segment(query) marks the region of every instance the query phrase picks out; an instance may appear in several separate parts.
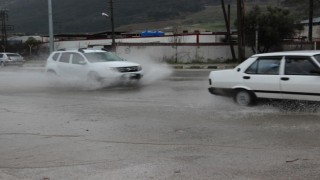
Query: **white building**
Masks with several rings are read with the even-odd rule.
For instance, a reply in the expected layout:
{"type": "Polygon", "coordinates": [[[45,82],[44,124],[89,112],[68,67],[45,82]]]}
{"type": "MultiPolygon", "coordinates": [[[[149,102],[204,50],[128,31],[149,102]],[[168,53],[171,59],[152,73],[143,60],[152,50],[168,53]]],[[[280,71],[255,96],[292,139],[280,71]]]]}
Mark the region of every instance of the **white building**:
{"type": "MultiPolygon", "coordinates": [[[[315,41],[319,41],[320,39],[320,17],[316,17],[318,18],[313,18],[313,40],[315,41]]],[[[304,20],[300,22],[300,23],[304,25],[304,29],[301,34],[302,37],[306,37],[306,38],[308,37],[309,27],[309,20],[304,20]]]]}
{"type": "Polygon", "coordinates": [[[37,36],[11,36],[13,37],[10,37],[9,36],[8,41],[21,41],[22,43],[26,42],[29,38],[33,38],[39,41],[44,42],[48,42],[48,38],[47,37],[37,36]]]}

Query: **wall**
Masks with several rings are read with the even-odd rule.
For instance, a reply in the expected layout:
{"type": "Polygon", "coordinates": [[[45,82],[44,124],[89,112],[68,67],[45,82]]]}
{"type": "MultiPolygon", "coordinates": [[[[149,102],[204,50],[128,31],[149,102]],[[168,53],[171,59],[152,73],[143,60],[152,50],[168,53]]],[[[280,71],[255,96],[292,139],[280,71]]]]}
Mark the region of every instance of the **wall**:
{"type": "Polygon", "coordinates": [[[118,45],[117,48],[117,54],[122,57],[128,59],[135,57],[140,58],[138,57],[148,58],[152,60],[162,62],[167,61],[165,62],[188,63],[196,63],[202,62],[215,63],[224,62],[229,59],[232,59],[232,57],[229,46],[223,45],[215,45],[217,46],[209,45],[194,46],[186,45],[173,46],[163,45],[151,46],[139,45],[135,45],[131,46],[127,45],[118,45]]]}
{"type": "MultiPolygon", "coordinates": [[[[114,40],[118,43],[219,43],[224,37],[224,35],[206,34],[201,34],[197,35],[179,35],[175,36],[153,37],[143,37],[123,38],[116,39],[114,40]]],[[[84,40],[62,41],[56,41],[55,44],[55,49],[66,48],[83,48],[88,46],[89,45],[110,45],[111,43],[111,39],[100,39],[98,40],[84,40]]]]}
{"type": "MultiPolygon", "coordinates": [[[[228,59],[232,59],[229,45],[220,42],[224,37],[224,35],[206,34],[201,34],[197,35],[188,35],[170,36],[160,37],[130,38],[116,39],[117,47],[117,53],[124,58],[136,57],[143,56],[150,59],[158,61],[167,61],[183,63],[200,62],[210,62],[210,63],[226,61],[228,59]]],[[[89,40],[67,41],[63,41],[55,42],[55,50],[64,48],[68,49],[75,48],[85,48],[89,46],[94,46],[101,47],[105,45],[111,45],[111,39],[103,39],[99,40],[89,40]]],[[[236,45],[234,50],[237,50],[236,45]]]]}
{"type": "MultiPolygon", "coordinates": [[[[320,40],[320,25],[313,25],[313,33],[312,37],[313,35],[313,40],[320,40]]],[[[304,26],[304,30],[301,32],[300,36],[302,36],[306,37],[306,41],[308,40],[307,37],[308,39],[309,27],[310,26],[304,26]]]]}

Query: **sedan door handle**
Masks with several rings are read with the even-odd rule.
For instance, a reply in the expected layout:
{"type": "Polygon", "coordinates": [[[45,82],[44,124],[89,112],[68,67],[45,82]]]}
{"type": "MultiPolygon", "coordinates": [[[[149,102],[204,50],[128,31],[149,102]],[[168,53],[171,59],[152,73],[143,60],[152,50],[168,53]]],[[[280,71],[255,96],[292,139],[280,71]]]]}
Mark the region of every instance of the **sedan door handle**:
{"type": "Polygon", "coordinates": [[[243,79],[250,79],[250,76],[243,76],[243,79]]]}
{"type": "Polygon", "coordinates": [[[287,81],[291,78],[286,77],[282,77],[281,80],[286,81],[287,81]]]}

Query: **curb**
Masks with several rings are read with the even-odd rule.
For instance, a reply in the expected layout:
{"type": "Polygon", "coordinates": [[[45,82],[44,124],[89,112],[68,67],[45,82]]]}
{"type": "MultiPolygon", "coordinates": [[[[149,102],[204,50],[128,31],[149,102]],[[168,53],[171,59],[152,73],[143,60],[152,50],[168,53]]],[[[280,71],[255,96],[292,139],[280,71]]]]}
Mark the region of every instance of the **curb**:
{"type": "Polygon", "coordinates": [[[26,63],[22,66],[27,67],[45,67],[45,64],[40,64],[30,63],[26,63]]]}
{"type": "Polygon", "coordinates": [[[175,69],[213,69],[211,70],[218,69],[232,69],[236,67],[238,65],[234,64],[211,64],[207,65],[170,65],[175,69]]]}

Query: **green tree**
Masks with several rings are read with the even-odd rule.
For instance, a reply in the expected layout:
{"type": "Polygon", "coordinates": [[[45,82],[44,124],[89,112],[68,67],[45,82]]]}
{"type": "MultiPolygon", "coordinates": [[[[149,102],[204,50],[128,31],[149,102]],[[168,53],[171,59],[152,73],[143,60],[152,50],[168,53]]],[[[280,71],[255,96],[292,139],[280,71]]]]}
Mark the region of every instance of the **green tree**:
{"type": "Polygon", "coordinates": [[[250,46],[254,52],[260,52],[258,53],[268,52],[272,48],[277,47],[283,40],[288,39],[293,39],[297,32],[302,30],[303,26],[295,23],[295,20],[288,10],[284,10],[280,8],[276,7],[267,7],[266,11],[262,11],[257,5],[249,13],[245,15],[245,21],[244,25],[245,31],[245,37],[246,45],[250,46]],[[258,30],[258,49],[255,49],[256,45],[256,30],[258,30]]]}
{"type": "Polygon", "coordinates": [[[29,56],[32,56],[32,52],[33,50],[35,54],[37,54],[39,50],[40,46],[42,43],[41,41],[37,40],[33,37],[29,37],[27,41],[24,44],[24,46],[27,50],[28,48],[29,54],[29,56]]]}
{"type": "MultiPolygon", "coordinates": [[[[298,20],[303,20],[308,18],[309,12],[309,0],[283,0],[282,3],[283,6],[287,7],[295,14],[297,18],[301,18],[298,20]]],[[[313,0],[314,10],[314,14],[315,16],[319,16],[320,14],[320,0],[313,0]]]]}

